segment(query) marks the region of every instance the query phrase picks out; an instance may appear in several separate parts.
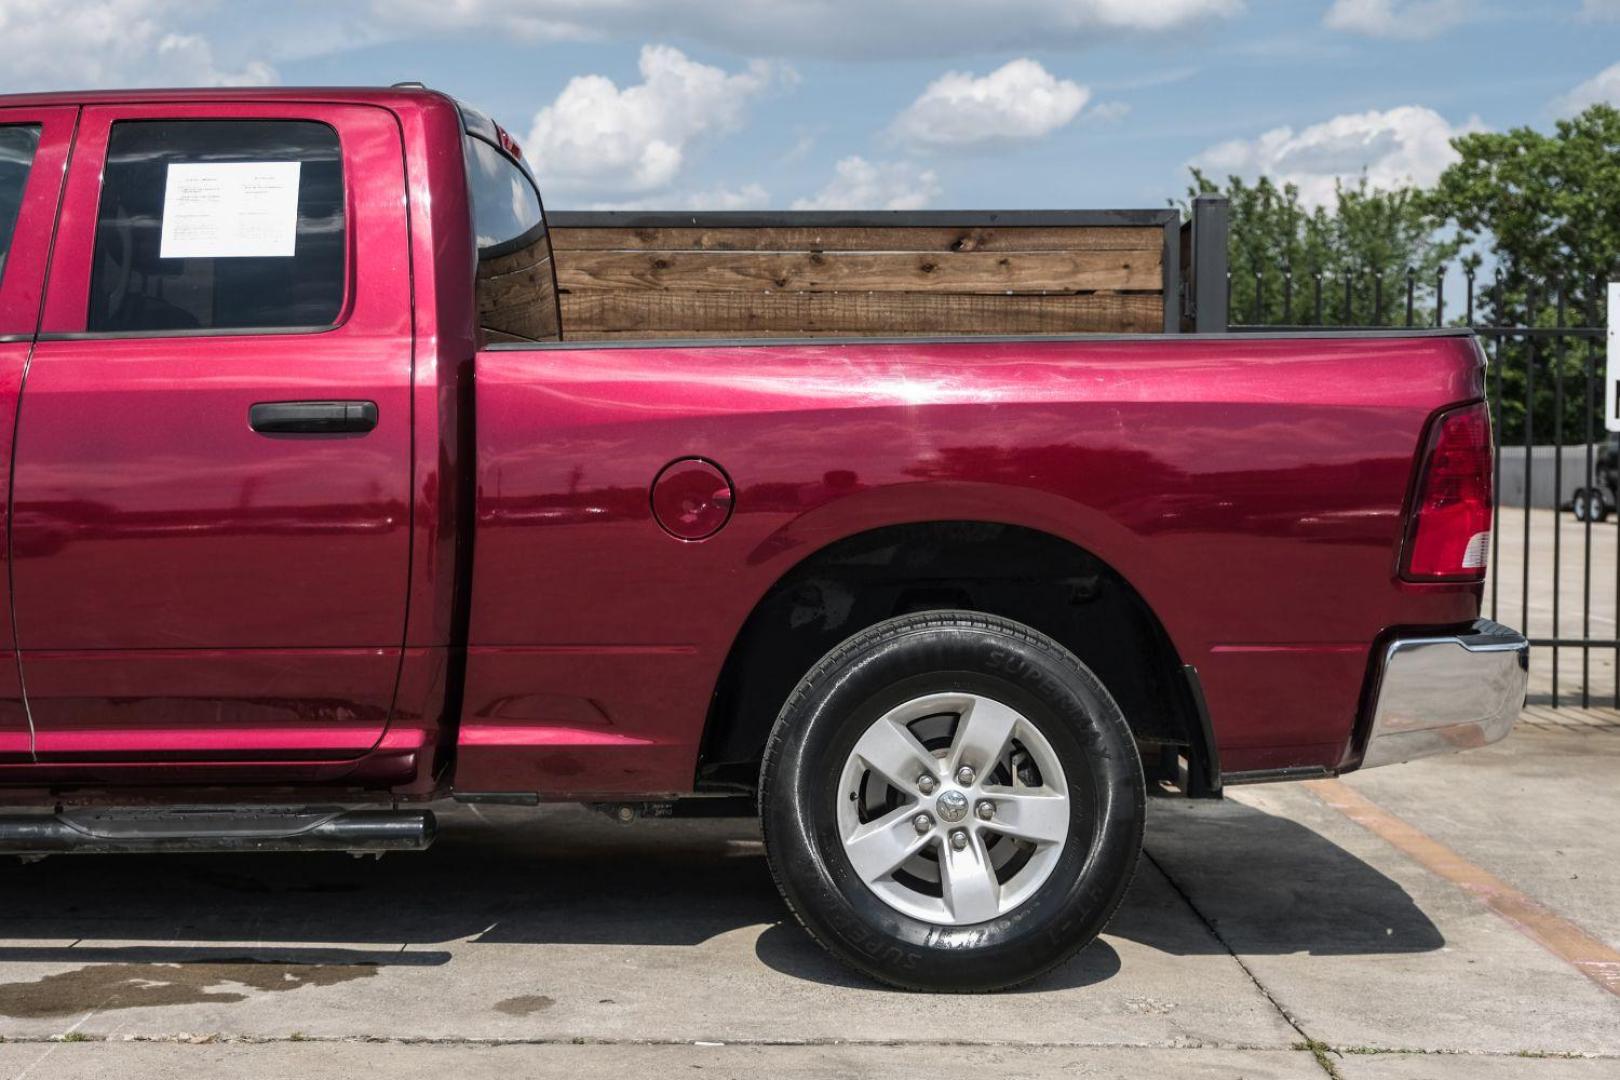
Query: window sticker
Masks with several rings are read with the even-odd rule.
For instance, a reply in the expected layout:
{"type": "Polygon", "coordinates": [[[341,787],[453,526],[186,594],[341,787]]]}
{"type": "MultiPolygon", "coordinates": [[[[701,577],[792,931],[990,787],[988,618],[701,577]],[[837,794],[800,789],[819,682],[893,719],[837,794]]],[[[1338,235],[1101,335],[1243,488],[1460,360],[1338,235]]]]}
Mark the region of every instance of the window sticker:
{"type": "Polygon", "coordinates": [[[260,257],[293,257],[295,252],[301,162],[249,162],[245,163],[171,163],[167,168],[160,251],[161,259],[260,257]]]}

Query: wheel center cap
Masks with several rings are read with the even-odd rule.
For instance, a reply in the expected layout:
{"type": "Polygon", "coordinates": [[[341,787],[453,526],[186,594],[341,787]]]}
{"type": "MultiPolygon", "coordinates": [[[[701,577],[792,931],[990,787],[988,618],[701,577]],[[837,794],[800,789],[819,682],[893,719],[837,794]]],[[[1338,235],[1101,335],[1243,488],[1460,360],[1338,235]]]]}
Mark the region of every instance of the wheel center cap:
{"type": "Polygon", "coordinates": [[[936,802],[936,810],[940,819],[946,822],[955,823],[964,819],[969,809],[969,802],[966,794],[959,790],[951,789],[941,793],[936,802]]]}

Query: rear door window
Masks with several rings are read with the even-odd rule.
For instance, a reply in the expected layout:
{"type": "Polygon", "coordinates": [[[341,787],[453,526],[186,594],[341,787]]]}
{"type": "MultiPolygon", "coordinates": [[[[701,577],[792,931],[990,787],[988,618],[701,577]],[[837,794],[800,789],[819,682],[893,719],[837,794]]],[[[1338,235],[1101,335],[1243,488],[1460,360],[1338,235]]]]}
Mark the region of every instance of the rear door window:
{"type": "Polygon", "coordinates": [[[31,168],[40,142],[41,130],[38,125],[0,125],[0,277],[3,277],[7,257],[15,231],[31,168]]]}
{"type": "Polygon", "coordinates": [[[344,304],[346,283],[344,182],[339,137],[331,127],[313,120],[144,120],[115,122],[110,131],[95,236],[87,329],[92,332],[123,333],[194,331],[324,329],[336,323],[344,304]]]}

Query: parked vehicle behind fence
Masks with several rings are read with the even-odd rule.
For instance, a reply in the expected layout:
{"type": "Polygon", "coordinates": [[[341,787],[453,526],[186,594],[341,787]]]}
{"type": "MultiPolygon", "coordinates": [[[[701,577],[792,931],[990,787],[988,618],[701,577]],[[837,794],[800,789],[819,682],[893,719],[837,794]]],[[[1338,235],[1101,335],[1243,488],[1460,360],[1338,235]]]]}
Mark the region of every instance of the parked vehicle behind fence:
{"type": "Polygon", "coordinates": [[[1620,477],[1620,449],[1614,437],[1610,437],[1596,453],[1592,477],[1596,481],[1591,487],[1578,487],[1571,497],[1570,507],[1575,518],[1580,521],[1602,522],[1617,505],[1617,481],[1620,477]]]}
{"type": "Polygon", "coordinates": [[[1326,776],[1503,738],[1524,700],[1528,644],[1479,615],[1491,521],[1491,442],[1482,353],[1469,333],[1195,335],[1198,241],[1172,212],[547,216],[518,146],[491,121],[430,90],[223,90],[0,98],[0,448],[9,453],[2,636],[17,662],[0,671],[0,850],[16,853],[419,849],[434,839],[433,802],[591,802],[622,818],[729,809],[759,815],[772,871],[793,912],[831,952],[873,977],[908,988],[966,990],[1011,986],[1057,965],[1098,935],[1124,894],[1140,852],[1148,790],[1216,798],[1226,785],[1326,776]]]}

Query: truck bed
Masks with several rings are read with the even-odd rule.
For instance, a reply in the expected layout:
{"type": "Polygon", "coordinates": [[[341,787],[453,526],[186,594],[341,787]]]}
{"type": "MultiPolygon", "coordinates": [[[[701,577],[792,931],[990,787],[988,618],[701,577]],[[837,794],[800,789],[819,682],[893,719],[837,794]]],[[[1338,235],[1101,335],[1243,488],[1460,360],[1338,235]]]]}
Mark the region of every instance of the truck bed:
{"type": "Polygon", "coordinates": [[[883,524],[945,520],[1020,523],[1085,548],[1132,585],[1161,621],[1180,658],[1200,671],[1226,768],[1236,772],[1338,765],[1349,744],[1372,645],[1390,625],[1452,625],[1477,615],[1478,584],[1403,586],[1394,569],[1416,449],[1435,409],[1481,396],[1479,352],[1465,331],[1350,335],[1073,335],[1061,338],[837,339],[501,344],[478,355],[478,540],[460,776],[487,790],[603,783],[609,771],[588,763],[611,756],[626,791],[659,790],[688,776],[727,652],[757,602],[798,563],[835,541],[883,524]],[[703,544],[679,545],[648,524],[647,479],[682,455],[699,455],[725,470],[737,492],[730,524],[703,544]],[[548,730],[549,750],[569,762],[569,776],[530,776],[525,725],[502,719],[540,674],[551,693],[544,708],[582,718],[567,734],[548,730]],[[596,727],[602,714],[613,718],[611,740],[596,727]]]}

